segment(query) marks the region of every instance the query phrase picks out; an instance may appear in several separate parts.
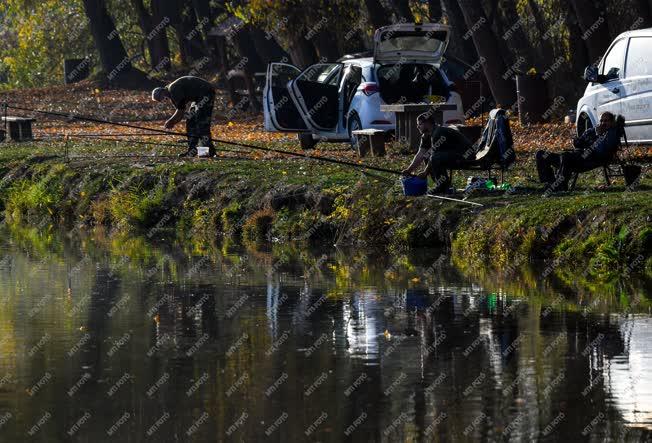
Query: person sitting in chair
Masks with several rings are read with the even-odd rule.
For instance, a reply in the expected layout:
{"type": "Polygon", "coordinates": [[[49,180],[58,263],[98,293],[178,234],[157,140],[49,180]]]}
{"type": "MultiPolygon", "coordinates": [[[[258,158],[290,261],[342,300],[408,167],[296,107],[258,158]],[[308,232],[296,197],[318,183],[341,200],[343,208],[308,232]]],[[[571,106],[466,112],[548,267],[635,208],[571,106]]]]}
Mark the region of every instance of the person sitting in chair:
{"type": "Polygon", "coordinates": [[[610,112],[605,112],[601,115],[599,125],[595,128],[589,128],[579,137],[573,140],[574,149],[568,152],[554,153],[542,150],[537,151],[535,156],[539,178],[551,191],[567,191],[568,183],[573,173],[585,172],[608,163],[619,146],[624,120],[617,124],[615,115],[610,112]]]}
{"type": "Polygon", "coordinates": [[[475,153],[475,149],[470,141],[458,130],[452,127],[445,127],[436,124],[433,113],[427,112],[417,117],[417,127],[421,134],[421,141],[418,151],[409,166],[402,171],[402,175],[411,175],[422,163],[427,163],[426,169],[416,175],[421,178],[426,178],[430,175],[436,186],[430,190],[429,194],[447,193],[452,184],[447,170],[463,163],[475,153]]]}

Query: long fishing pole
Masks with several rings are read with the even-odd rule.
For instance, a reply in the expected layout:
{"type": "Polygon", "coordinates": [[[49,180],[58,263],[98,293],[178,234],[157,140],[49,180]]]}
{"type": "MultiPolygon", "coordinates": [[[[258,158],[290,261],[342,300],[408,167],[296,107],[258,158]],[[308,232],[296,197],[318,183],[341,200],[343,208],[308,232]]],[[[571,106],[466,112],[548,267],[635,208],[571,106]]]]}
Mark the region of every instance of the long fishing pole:
{"type": "MultiPolygon", "coordinates": [[[[304,158],[308,158],[324,162],[351,166],[356,168],[373,170],[392,174],[403,175],[400,171],[379,167],[344,161],[327,157],[323,157],[281,149],[277,149],[248,144],[240,142],[235,142],[213,138],[209,139],[214,142],[228,145],[245,147],[251,149],[277,153],[304,158]]],[[[143,127],[126,123],[114,122],[93,117],[82,116],[73,114],[69,114],[25,108],[11,105],[7,105],[8,108],[17,110],[61,117],[73,120],[87,121],[91,122],[124,127],[170,135],[187,137],[190,134],[180,132],[143,127]]]]}
{"type": "MultiPolygon", "coordinates": [[[[143,141],[129,140],[119,139],[105,138],[101,135],[93,138],[97,140],[102,141],[121,143],[129,144],[142,145],[162,146],[179,148],[179,144],[169,143],[165,143],[153,141],[143,141]]],[[[67,137],[72,138],[79,138],[77,137],[85,138],[83,134],[48,134],[47,133],[48,137],[57,138],[63,138],[67,137]]],[[[249,151],[231,149],[215,148],[216,151],[224,152],[228,152],[242,154],[249,154],[249,151]]]]}
{"type": "MultiPolygon", "coordinates": [[[[45,135],[66,135],[73,136],[81,138],[91,138],[112,136],[113,137],[141,137],[145,136],[150,137],[161,137],[170,136],[167,134],[152,134],[132,133],[125,134],[123,133],[94,133],[72,134],[50,133],[46,132],[45,135]]],[[[184,141],[179,143],[185,143],[184,141]]]]}
{"type": "MultiPolygon", "coordinates": [[[[305,153],[300,153],[286,150],[270,148],[243,143],[217,139],[210,137],[211,141],[228,145],[245,147],[250,149],[283,154],[297,157],[313,159],[319,161],[350,166],[356,168],[372,170],[399,175],[403,175],[401,171],[384,168],[325,157],[315,156],[305,153]]],[[[143,127],[126,123],[114,122],[97,118],[47,111],[26,108],[9,105],[5,103],[5,107],[22,111],[39,113],[45,115],[49,115],[61,117],[74,120],[87,121],[97,123],[124,127],[141,130],[150,131],[163,134],[188,137],[186,133],[143,127]]],[[[482,206],[481,204],[463,200],[439,196],[430,195],[431,198],[461,202],[473,205],[482,206]]]]}

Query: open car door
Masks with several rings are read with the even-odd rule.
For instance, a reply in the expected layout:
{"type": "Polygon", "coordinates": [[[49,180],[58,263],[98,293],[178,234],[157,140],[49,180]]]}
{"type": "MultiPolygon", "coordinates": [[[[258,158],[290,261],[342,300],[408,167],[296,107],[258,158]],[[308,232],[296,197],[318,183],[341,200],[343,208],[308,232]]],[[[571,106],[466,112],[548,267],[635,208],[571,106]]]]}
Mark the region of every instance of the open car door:
{"type": "Polygon", "coordinates": [[[290,82],[290,90],[291,96],[305,123],[313,132],[331,132],[336,130],[339,117],[339,103],[340,95],[339,91],[343,65],[339,63],[329,63],[325,64],[316,64],[309,67],[298,75],[295,79],[290,82]]]}
{"type": "Polygon", "coordinates": [[[266,82],[263,95],[264,121],[265,130],[273,132],[310,132],[290,95],[288,87],[289,82],[296,78],[301,72],[297,67],[283,63],[270,63],[267,68],[266,82]]]}
{"type": "Polygon", "coordinates": [[[439,67],[449,42],[450,34],[450,26],[430,23],[426,24],[413,24],[405,23],[378,28],[374,36],[374,61],[379,64],[404,62],[433,64],[439,67]]]}

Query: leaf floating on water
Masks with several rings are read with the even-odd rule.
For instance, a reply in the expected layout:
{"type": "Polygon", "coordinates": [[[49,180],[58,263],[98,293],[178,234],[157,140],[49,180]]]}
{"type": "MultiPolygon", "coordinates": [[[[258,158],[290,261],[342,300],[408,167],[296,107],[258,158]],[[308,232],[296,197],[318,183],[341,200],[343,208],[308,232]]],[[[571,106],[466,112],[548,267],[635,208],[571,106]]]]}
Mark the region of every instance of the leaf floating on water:
{"type": "Polygon", "coordinates": [[[387,330],[385,330],[384,333],[385,338],[388,340],[392,339],[391,338],[391,333],[387,330]]]}

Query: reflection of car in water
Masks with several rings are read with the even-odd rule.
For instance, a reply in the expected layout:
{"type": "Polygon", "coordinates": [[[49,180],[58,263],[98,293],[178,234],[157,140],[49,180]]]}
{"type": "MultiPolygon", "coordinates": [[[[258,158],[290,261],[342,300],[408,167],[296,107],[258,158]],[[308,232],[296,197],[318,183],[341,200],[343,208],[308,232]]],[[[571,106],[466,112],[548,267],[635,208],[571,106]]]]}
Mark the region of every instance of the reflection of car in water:
{"type": "Polygon", "coordinates": [[[623,115],[627,122],[626,132],[629,142],[648,143],[652,142],[652,28],[623,33],[616,38],[597,67],[588,67],[585,73],[585,79],[590,82],[577,106],[577,128],[579,135],[587,129],[596,126],[600,114],[606,111],[623,115]]]}
{"type": "Polygon", "coordinates": [[[652,364],[650,353],[652,334],[652,320],[639,318],[623,322],[620,328],[625,345],[623,352],[610,358],[609,364],[604,364],[604,383],[617,408],[629,427],[638,427],[652,430],[652,375],[649,370],[652,364]]]}
{"type": "Polygon", "coordinates": [[[268,67],[263,99],[266,130],[277,132],[297,132],[304,148],[312,148],[318,139],[332,141],[356,141],[351,133],[355,130],[371,128],[389,131],[395,128],[395,114],[380,112],[380,105],[387,104],[423,102],[428,96],[436,96],[446,103],[456,105],[456,110],[444,112],[444,124],[460,124],[465,121],[461,97],[440,67],[448,43],[450,27],[439,24],[400,24],[381,28],[375,33],[373,56],[362,54],[342,57],[337,63],[322,63],[313,65],[302,71],[294,66],[282,63],[271,63],[268,67]]]}

